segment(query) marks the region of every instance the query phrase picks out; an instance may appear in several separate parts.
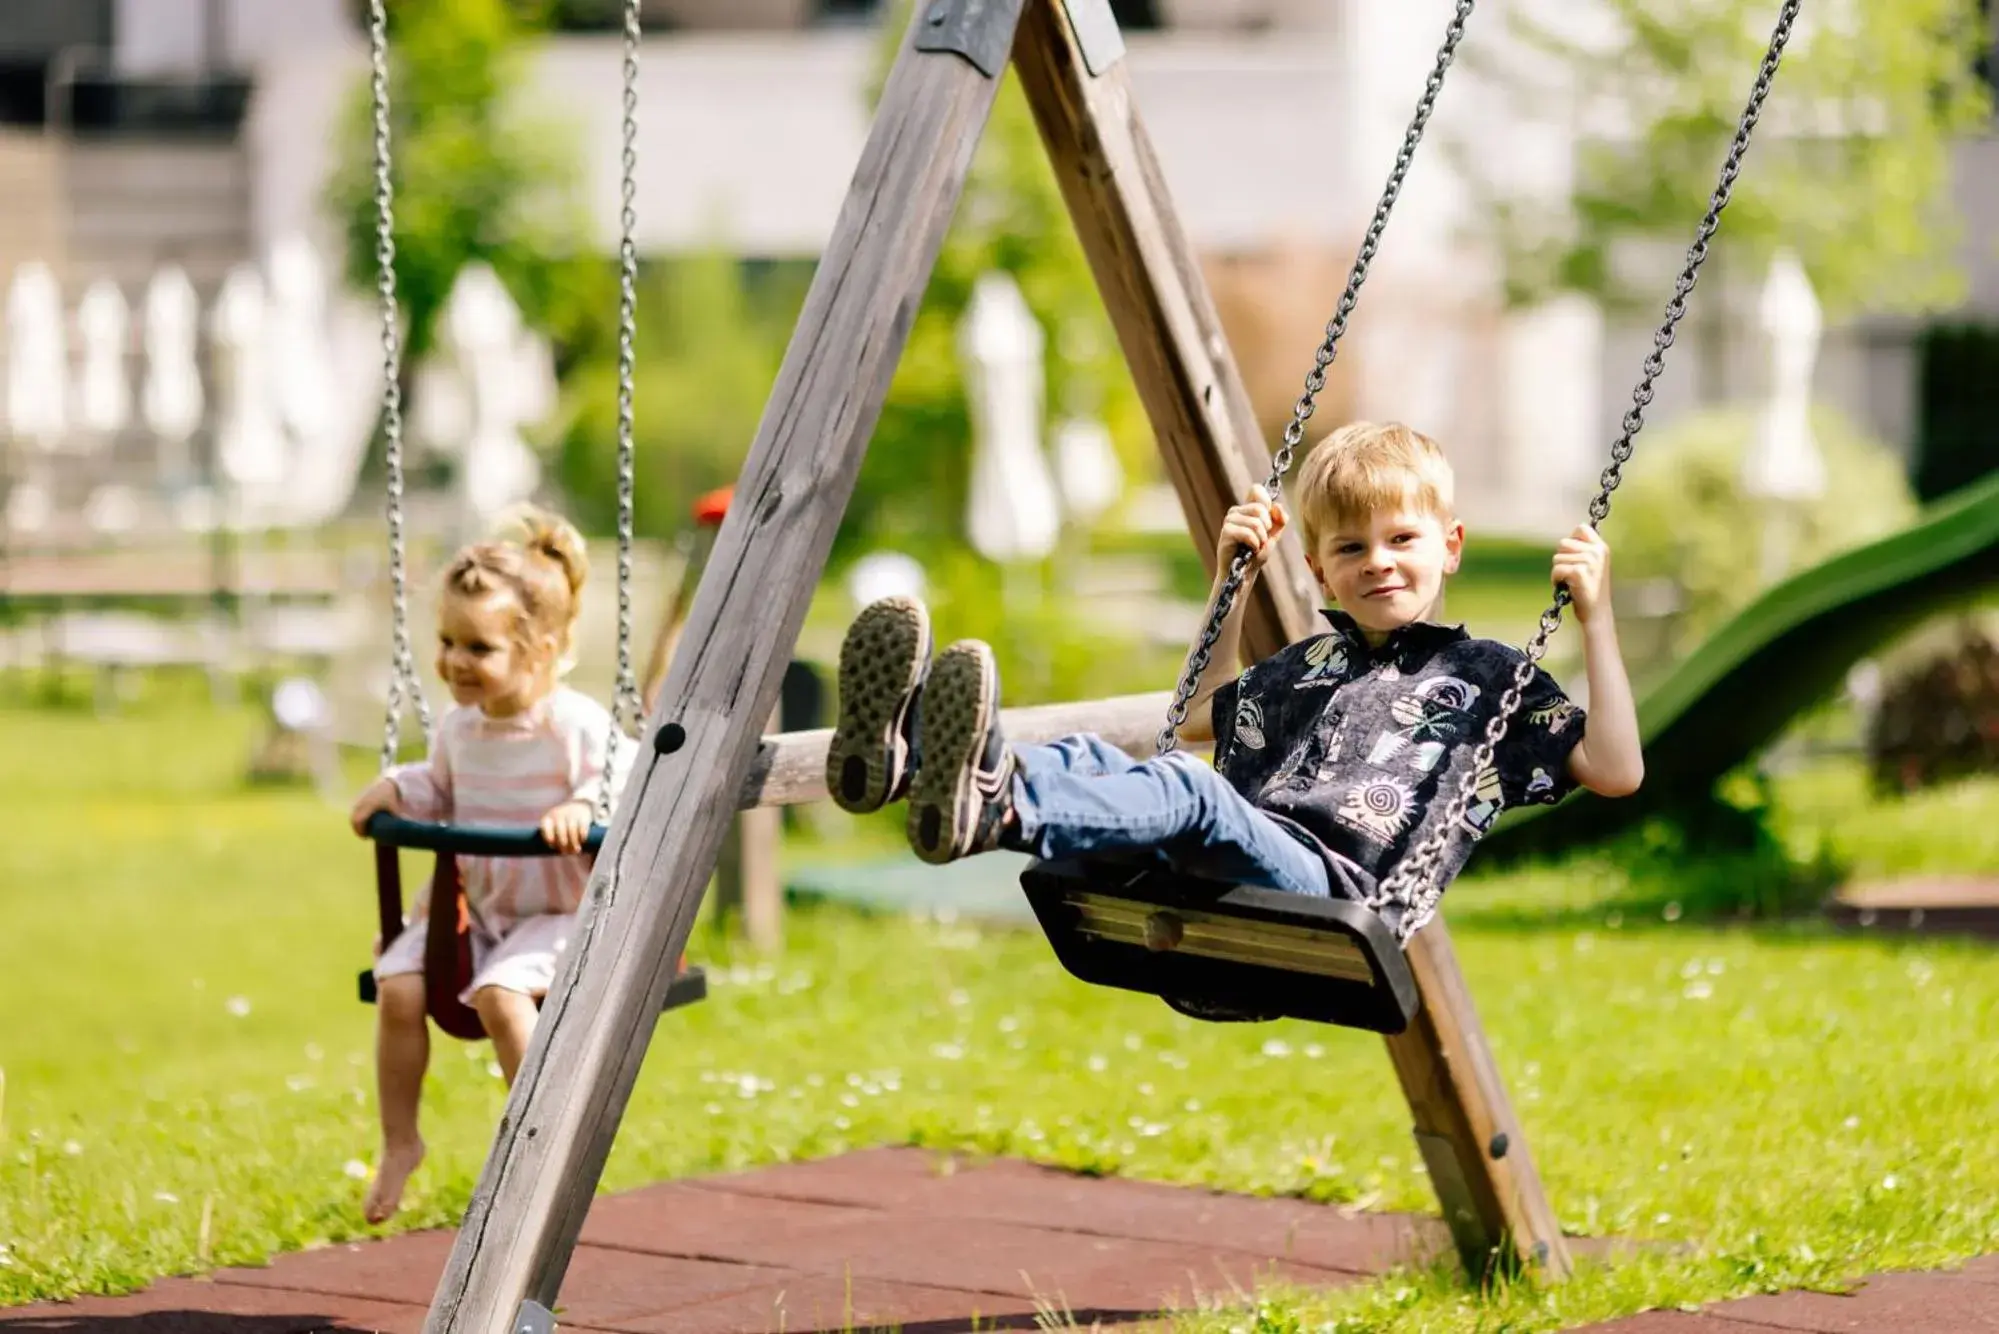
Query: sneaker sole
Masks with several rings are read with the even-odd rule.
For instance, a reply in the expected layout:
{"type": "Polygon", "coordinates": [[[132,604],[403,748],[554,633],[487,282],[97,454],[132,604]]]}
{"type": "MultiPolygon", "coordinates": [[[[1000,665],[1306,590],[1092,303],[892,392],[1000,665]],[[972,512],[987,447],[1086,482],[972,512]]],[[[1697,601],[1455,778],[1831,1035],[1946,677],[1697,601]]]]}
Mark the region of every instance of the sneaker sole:
{"type": "Polygon", "coordinates": [[[924,689],[923,761],[911,785],[906,830],[912,850],[925,862],[942,865],[966,854],[973,840],[982,802],[976,787],[976,773],[997,703],[999,674],[990,647],[976,642],[954,644],[940,654],[924,689]]]}
{"type": "Polygon", "coordinates": [[[825,778],[831,799],[843,810],[862,815],[882,808],[901,785],[910,763],[904,723],[924,683],[930,648],[930,627],[926,608],[912,599],[888,598],[870,605],[857,616],[843,641],[838,668],[839,714],[826,759],[825,778]]]}

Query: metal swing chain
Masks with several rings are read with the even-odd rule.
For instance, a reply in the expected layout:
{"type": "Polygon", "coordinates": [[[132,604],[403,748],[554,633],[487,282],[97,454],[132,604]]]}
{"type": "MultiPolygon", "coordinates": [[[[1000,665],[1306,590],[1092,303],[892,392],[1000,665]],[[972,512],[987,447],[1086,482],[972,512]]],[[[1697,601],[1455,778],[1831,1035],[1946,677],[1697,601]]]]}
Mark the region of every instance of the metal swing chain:
{"type": "MultiPolygon", "coordinates": [[[[1475,4],[1475,0],[1459,0],[1443,41],[1333,316],[1315,355],[1315,366],[1305,379],[1305,393],[1296,403],[1265,484],[1272,505],[1280,499],[1282,481],[1303,438],[1304,424],[1313,415],[1316,395],[1321,392],[1378,246],[1475,4]]],[[[1252,553],[1245,547],[1237,547],[1196,646],[1191,650],[1155,748],[1163,756],[1176,748],[1178,729],[1185,721],[1191,698],[1211,659],[1212,651],[1244,581],[1252,553]]]]}
{"type": "MultiPolygon", "coordinates": [[[[1701,221],[1648,356],[1622,424],[1622,432],[1611,448],[1611,463],[1600,476],[1600,489],[1588,508],[1592,524],[1601,524],[1610,511],[1610,495],[1621,482],[1621,469],[1629,459],[1669,348],[1727,203],[1801,6],[1801,0],[1785,0],[1706,212],[1701,221]]],[[[1542,615],[1521,661],[1452,802],[1431,834],[1405,857],[1367,903],[1376,910],[1394,903],[1406,909],[1397,933],[1404,943],[1433,916],[1443,892],[1437,883],[1437,863],[1476,794],[1481,776],[1490,764],[1566,606],[1572,601],[1566,585],[1558,586],[1552,605],[1542,615]]]]}
{"type": "Polygon", "coordinates": [[[392,611],[391,679],[388,690],[381,757],[384,771],[394,764],[400,745],[399,726],[406,692],[428,739],[432,719],[419,681],[409,634],[403,502],[404,488],[401,391],[399,382],[401,354],[395,262],[393,191],[391,172],[390,103],[386,0],[370,0],[371,79],[378,280],[384,382],[382,412],[385,442],[386,504],[392,611]]]}
{"type": "Polygon", "coordinates": [[[623,31],[623,87],[617,455],[617,670],[603,770],[594,812],[596,823],[608,823],[612,798],[614,762],[628,726],[642,721],[643,705],[632,662],[632,584],[635,478],[634,415],[637,257],[636,248],[636,151],[641,0],[625,0],[623,31]]]}

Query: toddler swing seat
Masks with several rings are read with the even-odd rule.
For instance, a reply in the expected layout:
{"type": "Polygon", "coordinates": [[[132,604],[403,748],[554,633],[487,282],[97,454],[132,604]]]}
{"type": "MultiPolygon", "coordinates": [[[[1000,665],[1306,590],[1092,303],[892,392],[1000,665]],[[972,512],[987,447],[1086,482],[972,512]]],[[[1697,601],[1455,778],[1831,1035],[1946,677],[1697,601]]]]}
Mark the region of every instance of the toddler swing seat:
{"type": "MultiPolygon", "coordinates": [[[[426,1012],[443,1032],[466,1041],[487,1036],[477,1011],[458,998],[473,980],[472,927],[458,857],[537,857],[558,855],[533,827],[500,827],[412,821],[379,811],[365,827],[374,844],[380,946],[385,950],[406,930],[399,859],[403,847],[435,852],[424,953],[426,1012]]],[[[386,23],[382,6],[373,10],[372,110],[375,134],[376,256],[383,360],[381,413],[387,506],[392,650],[380,767],[386,772],[398,755],[399,719],[405,701],[413,706],[427,735],[431,715],[419,684],[408,626],[404,509],[403,422],[400,376],[402,341],[398,310],[386,23]]],[[[602,784],[584,850],[594,857],[603,840],[611,799],[612,752],[625,738],[626,719],[643,720],[645,710],[632,666],[632,582],[634,535],[635,455],[632,380],[636,328],[635,157],[639,25],[638,0],[626,0],[625,25],[622,208],[620,215],[619,395],[617,421],[617,670],[602,784]]],[[[661,1010],[670,1010],[706,998],[705,973],[681,958],[661,1010]]],[[[719,522],[729,503],[726,488],[702,496],[695,517],[705,527],[719,522]]],[[[358,991],[364,1004],[377,1002],[373,968],[359,974],[358,991]]]]}
{"type": "MultiPolygon", "coordinates": [[[[463,1040],[480,1040],[487,1035],[477,1011],[459,998],[473,976],[470,916],[457,861],[458,856],[515,857],[556,855],[534,828],[468,825],[414,821],[379,812],[368,821],[367,834],[374,843],[379,925],[384,951],[406,928],[398,851],[405,848],[433,851],[437,856],[431,885],[424,955],[427,1014],[442,1032],[463,1040]]],[[[706,998],[706,974],[699,966],[687,967],[684,961],[662,1004],[662,1013],[706,998]]],[[[372,968],[358,974],[360,1001],[373,1004],[376,999],[376,981],[372,968]]],[[[584,844],[585,851],[594,854],[602,844],[605,827],[593,824],[584,844]]]]}
{"type": "Polygon", "coordinates": [[[1022,873],[1022,887],[1060,963],[1084,983],[1157,995],[1181,1013],[1211,1021],[1258,1021],[1295,1018],[1389,1034],[1405,1031],[1420,1001],[1402,946],[1379,912],[1352,900],[1315,897],[1205,880],[1162,869],[1095,859],[1032,862],[1022,873]]]}

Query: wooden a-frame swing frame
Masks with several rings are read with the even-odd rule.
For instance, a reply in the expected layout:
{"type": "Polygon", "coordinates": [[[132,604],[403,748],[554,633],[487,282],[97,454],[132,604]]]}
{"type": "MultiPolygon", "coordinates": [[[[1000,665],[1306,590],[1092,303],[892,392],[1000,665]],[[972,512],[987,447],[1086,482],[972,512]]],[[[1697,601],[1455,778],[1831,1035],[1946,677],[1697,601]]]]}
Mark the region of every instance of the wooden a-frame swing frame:
{"type": "MultiPolygon", "coordinates": [[[[1268,471],[1269,454],[1134,103],[1109,0],[920,0],[882,93],[853,181],[823,254],[687,622],[641,756],[596,864],[583,918],[548,997],[429,1313],[426,1331],[466,1334],[544,1330],[734,810],[822,799],[827,731],[760,737],[1008,61],[1015,68],[1198,548],[1209,561],[1224,511],[1268,471]]],[[[1473,1275],[1514,1267],[1559,1280],[1571,1262],[1440,918],[1418,931],[1406,950],[1422,1003],[1408,1030],[1385,1040],[1413,1116],[1415,1137],[1459,1254],[1473,1275]]],[[[1249,596],[1243,650],[1255,660],[1316,631],[1317,595],[1296,542],[1283,542],[1249,596]]],[[[1158,729],[1167,694],[1007,711],[1008,738],[1034,742],[1085,728],[1142,753],[1158,729]]]]}

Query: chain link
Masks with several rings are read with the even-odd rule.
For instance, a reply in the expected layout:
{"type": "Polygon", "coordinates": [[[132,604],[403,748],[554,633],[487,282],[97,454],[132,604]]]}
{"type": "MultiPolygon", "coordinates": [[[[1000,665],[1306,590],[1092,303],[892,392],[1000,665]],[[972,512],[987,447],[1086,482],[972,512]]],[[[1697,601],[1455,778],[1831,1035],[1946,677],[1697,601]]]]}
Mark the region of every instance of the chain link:
{"type": "MultiPolygon", "coordinates": [[[[1264,486],[1273,505],[1280,499],[1282,481],[1303,438],[1304,424],[1314,413],[1316,395],[1325,388],[1327,369],[1331,366],[1375,254],[1475,4],[1475,0],[1458,0],[1444,39],[1354,263],[1345,288],[1314,357],[1315,366],[1305,379],[1305,392],[1297,401],[1264,486]]],[[[1174,750],[1193,695],[1245,579],[1252,553],[1245,547],[1236,548],[1199,639],[1191,651],[1155,746],[1162,755],[1174,750]]]]}
{"type": "Polygon", "coordinates": [[[620,265],[620,302],[617,445],[617,671],[603,773],[595,808],[595,820],[607,824],[613,791],[613,769],[619,746],[642,720],[643,702],[637,685],[632,658],[632,575],[634,536],[635,457],[634,424],[637,257],[636,240],[638,61],[641,33],[641,0],[625,0],[623,31],[623,94],[620,265]]]}
{"type": "Polygon", "coordinates": [[[390,125],[390,87],[385,0],[370,0],[371,81],[376,219],[377,286],[382,327],[383,381],[382,423],[385,440],[386,502],[392,611],[391,676],[387,698],[380,766],[385,770],[394,764],[400,745],[400,719],[406,695],[428,739],[432,721],[416,668],[409,634],[403,502],[404,488],[401,391],[400,387],[401,347],[396,279],[390,125]]]}
{"type": "MultiPolygon", "coordinates": [[[[1588,508],[1592,524],[1601,524],[1610,512],[1610,495],[1620,483],[1622,467],[1629,459],[1669,348],[1726,205],[1800,8],[1801,0],[1785,0],[1706,212],[1701,221],[1648,356],[1618,437],[1611,449],[1612,462],[1600,476],[1600,489],[1588,508]]],[[[1469,807],[1548,644],[1571,600],[1567,586],[1560,586],[1525,650],[1509,689],[1505,692],[1453,800],[1428,837],[1408,853],[1367,902],[1377,910],[1393,904],[1405,908],[1397,933],[1403,942],[1430,920],[1442,895],[1438,863],[1469,807]]]]}

